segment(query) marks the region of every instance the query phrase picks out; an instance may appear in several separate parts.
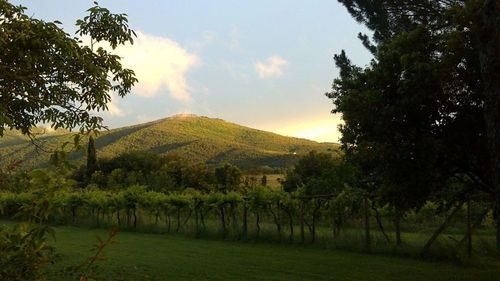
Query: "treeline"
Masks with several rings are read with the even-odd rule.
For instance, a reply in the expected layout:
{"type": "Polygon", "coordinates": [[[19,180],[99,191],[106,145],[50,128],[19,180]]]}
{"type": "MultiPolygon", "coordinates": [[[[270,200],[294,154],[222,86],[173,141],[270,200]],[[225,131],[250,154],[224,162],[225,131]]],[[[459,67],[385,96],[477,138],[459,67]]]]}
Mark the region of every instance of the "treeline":
{"type": "Polygon", "coordinates": [[[77,183],[78,188],[96,188],[110,190],[120,189],[133,185],[144,185],[150,190],[164,192],[180,191],[189,188],[205,192],[218,191],[225,192],[238,190],[242,187],[250,187],[265,182],[265,174],[281,173],[281,170],[265,166],[254,167],[243,171],[237,166],[227,163],[219,165],[209,165],[202,162],[190,161],[175,154],[161,155],[140,151],[136,151],[122,154],[116,157],[108,159],[101,159],[89,168],[89,164],[80,167],[73,172],[71,176],[77,183]]]}

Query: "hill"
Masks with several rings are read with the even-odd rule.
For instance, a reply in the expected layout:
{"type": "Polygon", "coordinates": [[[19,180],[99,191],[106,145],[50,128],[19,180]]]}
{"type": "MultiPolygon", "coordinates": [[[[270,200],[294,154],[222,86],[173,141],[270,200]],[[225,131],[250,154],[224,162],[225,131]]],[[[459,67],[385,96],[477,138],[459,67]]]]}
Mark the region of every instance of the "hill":
{"type": "MultiPolygon", "coordinates": [[[[259,166],[269,166],[275,168],[282,168],[291,165],[299,156],[312,150],[323,151],[337,150],[338,145],[331,143],[320,143],[304,139],[283,136],[273,133],[250,128],[217,119],[192,115],[178,115],[147,123],[100,132],[97,136],[95,142],[99,158],[110,158],[129,151],[148,151],[159,154],[175,153],[194,162],[205,162],[211,164],[228,162],[243,168],[259,166]]],[[[64,132],[55,132],[43,134],[37,138],[37,145],[33,144],[25,137],[14,131],[9,131],[0,141],[0,155],[3,164],[22,159],[24,167],[46,166],[51,151],[72,139],[73,133],[64,132]]],[[[82,162],[84,158],[84,152],[80,150],[69,155],[69,159],[82,162]]]]}

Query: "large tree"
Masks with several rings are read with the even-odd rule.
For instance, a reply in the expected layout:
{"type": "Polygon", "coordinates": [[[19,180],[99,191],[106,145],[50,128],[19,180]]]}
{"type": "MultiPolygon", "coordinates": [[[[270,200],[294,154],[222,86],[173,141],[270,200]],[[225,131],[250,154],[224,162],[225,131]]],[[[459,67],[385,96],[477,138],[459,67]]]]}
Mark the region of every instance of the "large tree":
{"type": "Polygon", "coordinates": [[[77,22],[79,38],[70,35],[63,30],[59,22],[48,22],[26,15],[24,7],[13,5],[4,0],[0,0],[0,74],[0,136],[8,129],[18,129],[24,134],[30,135],[33,127],[41,123],[48,123],[54,128],[80,129],[84,131],[102,128],[102,118],[91,114],[91,112],[107,110],[107,104],[110,100],[110,92],[115,92],[120,96],[126,95],[137,80],[133,71],[122,67],[119,57],[101,48],[93,49],[93,43],[101,41],[108,42],[113,49],[122,44],[133,41],[134,32],[128,27],[126,14],[112,14],[107,9],[97,6],[88,9],[89,15],[77,22]],[[81,35],[91,40],[91,47],[82,43],[81,35]]]}
{"type": "Polygon", "coordinates": [[[496,199],[497,239],[500,248],[500,143],[499,44],[499,1],[489,0],[462,1],[458,0],[419,0],[405,1],[383,0],[372,1],[354,0],[339,0],[357,21],[363,23],[373,31],[373,37],[358,34],[363,43],[375,56],[372,64],[364,69],[352,65],[344,53],[336,56],[335,60],[341,71],[340,78],[334,81],[333,91],[328,94],[336,106],[335,111],[343,114],[346,125],[342,127],[344,148],[382,180],[383,184],[397,203],[411,206],[422,202],[446,181],[453,177],[473,183],[476,188],[496,199]]]}
{"type": "Polygon", "coordinates": [[[481,15],[480,44],[479,52],[481,67],[481,80],[483,84],[483,91],[485,102],[484,113],[485,117],[489,151],[491,164],[492,183],[495,189],[496,199],[497,246],[500,250],[500,0],[485,0],[483,6],[481,15]]]}
{"type": "MultiPolygon", "coordinates": [[[[17,129],[23,134],[31,136],[33,127],[40,123],[50,124],[54,128],[78,129],[84,131],[102,128],[102,118],[91,115],[92,111],[106,110],[112,90],[120,96],[126,95],[137,80],[133,71],[122,67],[119,57],[101,48],[93,49],[93,43],[101,41],[108,42],[112,49],[121,44],[133,41],[134,32],[129,29],[125,14],[113,14],[108,10],[97,5],[88,10],[89,15],[77,22],[79,36],[84,36],[90,39],[90,46],[83,44],[81,40],[66,33],[59,22],[48,22],[26,15],[24,7],[11,5],[7,0],[0,0],[0,138],[6,129],[17,129]]],[[[22,228],[18,224],[11,228],[0,228],[0,248],[2,252],[0,280],[43,280],[41,267],[51,263],[52,251],[46,240],[49,229],[41,223],[53,207],[45,197],[41,197],[23,207],[27,214],[30,222],[37,222],[22,228]]],[[[62,183],[59,178],[61,171],[55,172],[49,170],[46,175],[39,171],[35,173],[41,180],[44,189],[50,189],[62,183]]],[[[80,280],[87,279],[84,273],[80,280]]]]}

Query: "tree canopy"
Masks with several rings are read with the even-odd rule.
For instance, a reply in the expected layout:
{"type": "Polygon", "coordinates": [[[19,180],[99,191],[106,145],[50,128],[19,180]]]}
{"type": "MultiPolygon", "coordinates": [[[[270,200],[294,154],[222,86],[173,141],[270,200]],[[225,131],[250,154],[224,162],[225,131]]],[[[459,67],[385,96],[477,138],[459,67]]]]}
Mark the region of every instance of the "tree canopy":
{"type": "MultiPolygon", "coordinates": [[[[377,1],[339,0],[357,21],[365,24],[373,33],[373,38],[363,34],[358,34],[363,43],[375,56],[368,68],[362,68],[352,65],[345,52],[335,56],[336,65],[340,68],[340,77],[333,82],[333,90],[326,95],[332,99],[335,106],[334,112],[342,113],[345,123],[341,128],[343,145],[348,157],[360,166],[366,178],[378,185],[385,198],[404,208],[418,206],[447,187],[450,180],[458,180],[465,183],[462,192],[456,193],[454,200],[461,200],[473,191],[483,192],[500,203],[499,162],[500,95],[498,91],[498,77],[500,46],[499,26],[500,10],[499,4],[489,0],[462,1],[458,0],[434,1],[423,0],[411,1],[377,1]]],[[[497,207],[497,221],[500,214],[497,207]]]]}
{"type": "Polygon", "coordinates": [[[85,131],[102,128],[102,118],[92,115],[91,112],[107,110],[107,104],[111,98],[110,93],[114,92],[123,97],[130,92],[131,88],[137,81],[132,70],[121,67],[120,57],[100,47],[94,50],[93,42],[107,41],[114,50],[119,44],[132,43],[135,33],[129,28],[125,14],[112,14],[108,10],[97,5],[88,10],[89,15],[77,22],[79,37],[73,37],[63,30],[59,21],[48,22],[25,15],[25,7],[13,5],[4,0],[0,0],[0,7],[0,90],[0,137],[6,129],[18,129],[24,134],[31,135],[31,129],[39,123],[48,123],[54,128],[78,129],[85,131]],[[82,41],[83,37],[90,38],[91,46],[85,45],[82,41]]]}

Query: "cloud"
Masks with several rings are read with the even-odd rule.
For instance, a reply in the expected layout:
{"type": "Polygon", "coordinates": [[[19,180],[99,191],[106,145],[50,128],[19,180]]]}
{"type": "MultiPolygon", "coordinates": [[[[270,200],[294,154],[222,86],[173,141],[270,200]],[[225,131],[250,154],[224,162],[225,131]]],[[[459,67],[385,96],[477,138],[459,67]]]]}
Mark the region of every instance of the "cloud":
{"type": "Polygon", "coordinates": [[[119,46],[113,53],[122,57],[122,62],[125,67],[133,69],[139,81],[133,89],[134,93],[141,96],[150,97],[154,96],[160,93],[162,89],[167,89],[172,98],[184,103],[189,103],[192,99],[189,86],[186,78],[187,72],[199,63],[200,59],[195,55],[182,48],[180,44],[166,37],[156,36],[144,33],[139,31],[133,45],[119,46]]]}
{"type": "Polygon", "coordinates": [[[119,107],[115,103],[111,101],[112,102],[108,102],[107,105],[108,108],[107,113],[112,116],[124,116],[124,114],[123,110],[119,107]]]}
{"type": "Polygon", "coordinates": [[[237,50],[241,50],[240,37],[240,30],[238,26],[233,26],[231,30],[230,35],[229,49],[233,51],[237,50]]]}
{"type": "Polygon", "coordinates": [[[283,71],[284,67],[288,64],[288,61],[278,56],[272,56],[267,59],[265,63],[260,61],[255,64],[255,68],[260,78],[267,78],[278,77],[282,75],[283,75],[283,71]]]}

